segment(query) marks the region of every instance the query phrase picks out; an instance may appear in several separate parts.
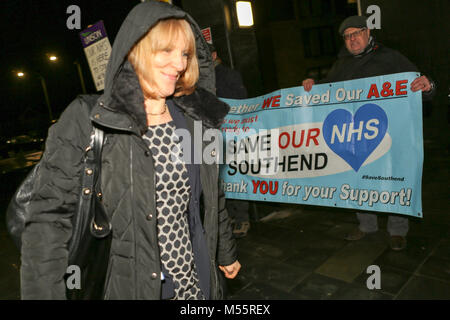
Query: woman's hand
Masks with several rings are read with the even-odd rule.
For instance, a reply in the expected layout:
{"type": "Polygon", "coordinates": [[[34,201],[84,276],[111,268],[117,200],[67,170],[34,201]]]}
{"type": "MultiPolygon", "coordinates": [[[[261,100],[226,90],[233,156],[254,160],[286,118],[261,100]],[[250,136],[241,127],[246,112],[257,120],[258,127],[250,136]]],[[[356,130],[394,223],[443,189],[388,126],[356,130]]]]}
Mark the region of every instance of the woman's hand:
{"type": "Polygon", "coordinates": [[[230,279],[234,279],[238,273],[241,267],[241,265],[237,259],[233,264],[226,266],[219,266],[219,269],[223,272],[224,272],[226,278],[230,279]]]}

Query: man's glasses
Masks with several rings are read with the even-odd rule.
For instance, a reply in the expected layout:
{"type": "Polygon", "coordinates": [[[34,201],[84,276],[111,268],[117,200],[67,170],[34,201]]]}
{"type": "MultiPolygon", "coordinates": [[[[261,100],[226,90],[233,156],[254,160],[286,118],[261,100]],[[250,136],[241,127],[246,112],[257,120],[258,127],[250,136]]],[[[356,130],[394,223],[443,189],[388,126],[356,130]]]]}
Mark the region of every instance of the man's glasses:
{"type": "Polygon", "coordinates": [[[354,36],[355,38],[361,35],[363,31],[364,31],[368,28],[363,28],[359,30],[352,33],[347,34],[343,34],[343,35],[344,40],[349,40],[353,38],[354,36]]]}

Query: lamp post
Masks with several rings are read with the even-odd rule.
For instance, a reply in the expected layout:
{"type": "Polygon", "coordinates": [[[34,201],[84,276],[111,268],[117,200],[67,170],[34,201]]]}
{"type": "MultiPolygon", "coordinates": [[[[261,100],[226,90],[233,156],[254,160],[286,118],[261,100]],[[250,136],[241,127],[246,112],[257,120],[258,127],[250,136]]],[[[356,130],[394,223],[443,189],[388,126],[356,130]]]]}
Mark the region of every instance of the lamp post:
{"type": "MultiPolygon", "coordinates": [[[[50,122],[53,122],[53,116],[51,107],[48,93],[47,88],[46,82],[44,78],[44,77],[37,73],[34,74],[40,79],[41,84],[44,94],[45,101],[47,106],[50,120],[50,122]]],[[[19,71],[15,74],[20,78],[25,78],[26,74],[26,73],[22,71],[19,71]]]]}
{"type": "Polygon", "coordinates": [[[82,72],[80,64],[77,60],[75,61],[74,62],[75,66],[76,65],[78,72],[83,93],[85,94],[87,93],[86,89],[82,72]]]}
{"type": "MultiPolygon", "coordinates": [[[[72,62],[76,65],[78,74],[80,80],[82,91],[85,95],[87,93],[81,67],[80,63],[76,60],[77,61],[72,62]]],[[[58,57],[54,55],[50,54],[47,54],[48,59],[53,63],[57,61],[58,59],[58,57]]]]}
{"type": "MultiPolygon", "coordinates": [[[[44,94],[45,101],[48,109],[49,118],[51,123],[54,121],[53,118],[52,108],[51,107],[48,93],[46,81],[44,77],[40,74],[35,72],[28,72],[35,75],[39,78],[44,94]]],[[[82,89],[84,94],[87,94],[86,89],[81,69],[80,63],[77,61],[73,62],[77,67],[78,73],[80,80],[82,89]]],[[[58,57],[55,55],[47,53],[46,55],[48,59],[51,63],[55,63],[58,61],[58,57]]],[[[19,71],[15,72],[17,77],[21,78],[25,78],[27,73],[26,73],[22,71],[19,71]]]]}
{"type": "Polygon", "coordinates": [[[45,79],[40,75],[39,76],[44,93],[45,99],[49,114],[50,122],[53,122],[53,117],[52,110],[50,104],[47,88],[45,79]]]}

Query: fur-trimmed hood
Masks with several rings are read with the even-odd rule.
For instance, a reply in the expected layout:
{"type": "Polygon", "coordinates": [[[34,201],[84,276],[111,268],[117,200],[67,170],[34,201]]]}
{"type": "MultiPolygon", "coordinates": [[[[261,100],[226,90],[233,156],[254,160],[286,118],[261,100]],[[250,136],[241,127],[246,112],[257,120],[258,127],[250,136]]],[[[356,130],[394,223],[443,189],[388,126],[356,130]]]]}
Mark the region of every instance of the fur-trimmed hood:
{"type": "Polygon", "coordinates": [[[160,20],[170,18],[184,18],[190,23],[196,39],[196,48],[200,74],[196,90],[190,95],[172,98],[174,102],[189,116],[196,120],[201,120],[205,126],[218,128],[229,110],[229,106],[215,97],[215,78],[214,67],[209,49],[197,24],[190,15],[175,6],[160,1],[148,1],[139,4],[131,10],[122,25],[114,42],[106,73],[104,94],[100,97],[92,113],[92,120],[104,126],[131,131],[141,135],[147,130],[147,120],[144,105],[144,98],[138,78],[131,64],[127,59],[129,51],[147,32],[153,26],[160,20]]]}

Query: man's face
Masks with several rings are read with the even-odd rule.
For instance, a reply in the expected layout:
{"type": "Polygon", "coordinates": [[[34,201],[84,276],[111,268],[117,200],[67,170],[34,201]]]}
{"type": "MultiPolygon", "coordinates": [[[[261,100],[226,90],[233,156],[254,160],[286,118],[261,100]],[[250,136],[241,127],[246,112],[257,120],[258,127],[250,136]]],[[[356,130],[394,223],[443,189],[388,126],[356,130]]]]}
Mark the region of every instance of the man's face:
{"type": "Polygon", "coordinates": [[[366,28],[354,28],[352,27],[345,30],[343,35],[346,47],[349,52],[353,55],[357,55],[364,51],[368,44],[370,35],[370,30],[366,28]]]}

